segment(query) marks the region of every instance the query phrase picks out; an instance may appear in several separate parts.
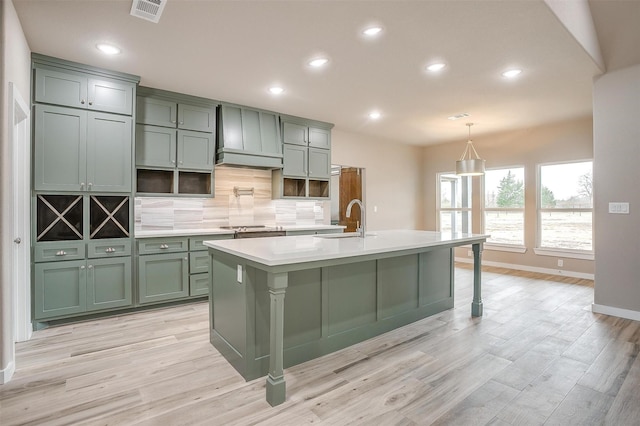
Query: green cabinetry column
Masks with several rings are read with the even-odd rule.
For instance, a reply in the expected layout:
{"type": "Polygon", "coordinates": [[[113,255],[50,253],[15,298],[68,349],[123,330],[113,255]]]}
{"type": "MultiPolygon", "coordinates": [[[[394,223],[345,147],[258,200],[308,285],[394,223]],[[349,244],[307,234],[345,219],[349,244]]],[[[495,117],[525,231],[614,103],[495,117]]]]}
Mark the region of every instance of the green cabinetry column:
{"type": "Polygon", "coordinates": [[[286,398],[286,383],[284,377],[283,357],[284,351],[284,302],[285,294],[288,283],[288,272],[282,273],[268,273],[267,278],[267,282],[270,298],[270,347],[269,372],[266,383],[266,400],[272,406],[276,406],[284,402],[286,398]]]}

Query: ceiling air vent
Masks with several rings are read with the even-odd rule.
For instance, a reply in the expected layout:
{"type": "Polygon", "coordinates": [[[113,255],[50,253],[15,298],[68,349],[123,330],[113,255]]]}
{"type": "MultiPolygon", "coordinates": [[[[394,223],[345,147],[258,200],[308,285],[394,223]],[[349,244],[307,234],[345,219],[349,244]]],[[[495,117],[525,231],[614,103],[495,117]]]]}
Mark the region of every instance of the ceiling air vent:
{"type": "Polygon", "coordinates": [[[130,14],[133,16],[157,23],[159,20],[167,1],[168,0],[133,0],[132,6],[130,14]]]}

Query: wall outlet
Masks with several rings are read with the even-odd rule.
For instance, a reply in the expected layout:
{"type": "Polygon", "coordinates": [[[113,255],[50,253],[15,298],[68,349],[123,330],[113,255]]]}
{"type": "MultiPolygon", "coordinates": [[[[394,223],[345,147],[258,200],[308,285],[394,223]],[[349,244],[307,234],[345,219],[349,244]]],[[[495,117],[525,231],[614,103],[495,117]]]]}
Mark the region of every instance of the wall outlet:
{"type": "Polygon", "coordinates": [[[563,259],[558,259],[557,262],[557,266],[559,267],[563,267],[563,259]]]}
{"type": "Polygon", "coordinates": [[[237,279],[238,283],[242,283],[242,275],[243,277],[242,269],[242,265],[238,264],[237,267],[237,279]]]}
{"type": "Polygon", "coordinates": [[[611,214],[629,214],[629,203],[627,202],[610,202],[608,206],[608,212],[611,214]]]}

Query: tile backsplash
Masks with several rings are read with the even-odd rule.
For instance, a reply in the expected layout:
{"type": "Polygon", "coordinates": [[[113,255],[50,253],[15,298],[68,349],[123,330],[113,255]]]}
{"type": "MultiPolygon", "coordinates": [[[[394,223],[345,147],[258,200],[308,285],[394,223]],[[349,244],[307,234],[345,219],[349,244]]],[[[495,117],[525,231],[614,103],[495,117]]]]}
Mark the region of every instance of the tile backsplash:
{"type": "Polygon", "coordinates": [[[135,230],[209,229],[227,225],[264,225],[271,226],[330,224],[330,201],[300,200],[271,200],[271,171],[247,168],[219,167],[215,169],[215,198],[151,197],[135,197],[135,230]],[[234,187],[244,188],[253,188],[253,195],[234,195],[234,187]]]}

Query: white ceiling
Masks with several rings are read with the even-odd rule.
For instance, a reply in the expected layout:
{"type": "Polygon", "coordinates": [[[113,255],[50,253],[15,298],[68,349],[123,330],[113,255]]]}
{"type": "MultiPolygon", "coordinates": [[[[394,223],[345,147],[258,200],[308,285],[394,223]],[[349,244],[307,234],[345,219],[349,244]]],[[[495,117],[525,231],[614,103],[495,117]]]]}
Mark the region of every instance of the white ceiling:
{"type": "MultiPolygon", "coordinates": [[[[201,96],[334,123],[336,128],[403,143],[422,145],[466,139],[466,122],[474,122],[473,134],[491,133],[591,115],[592,107],[592,78],[602,72],[541,0],[345,1],[217,1],[169,0],[158,24],[130,16],[131,0],[13,0],[30,48],[35,52],[138,75],[142,85],[201,96]],[[104,57],[95,47],[96,42],[110,41],[124,50],[115,57],[104,57]],[[360,31],[371,22],[381,24],[385,31],[376,39],[365,39],[360,31]],[[331,59],[325,70],[311,70],[305,62],[321,53],[331,59]],[[444,60],[448,66],[437,75],[424,72],[425,65],[436,60],[444,60]],[[499,73],[513,67],[524,69],[519,79],[507,80],[499,73]],[[266,91],[273,84],[283,85],[285,93],[275,98],[266,91]],[[451,122],[448,116],[466,111],[470,118],[451,122]],[[367,114],[376,108],[384,115],[378,121],[369,120],[367,114]]],[[[607,68],[640,63],[640,1],[590,0],[607,68]]]]}

